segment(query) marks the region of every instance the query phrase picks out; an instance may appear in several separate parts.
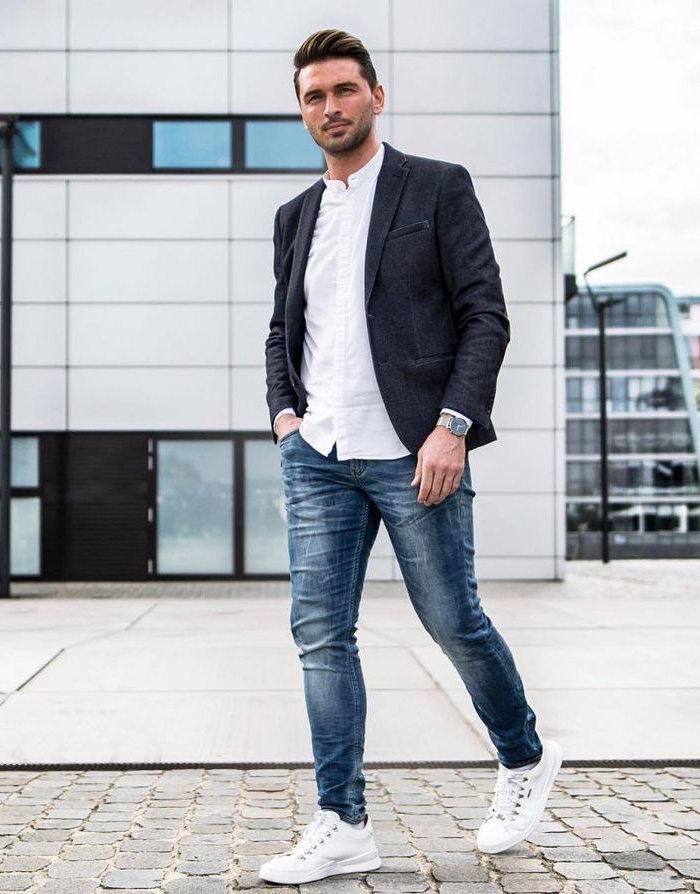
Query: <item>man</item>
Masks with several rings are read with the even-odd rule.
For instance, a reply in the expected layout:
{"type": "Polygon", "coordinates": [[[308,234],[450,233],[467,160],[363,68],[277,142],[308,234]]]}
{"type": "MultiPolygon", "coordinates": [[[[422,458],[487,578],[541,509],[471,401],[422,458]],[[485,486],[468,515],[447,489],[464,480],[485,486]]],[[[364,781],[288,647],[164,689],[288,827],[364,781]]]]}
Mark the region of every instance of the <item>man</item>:
{"type": "Polygon", "coordinates": [[[381,864],[364,798],[363,760],[366,698],[355,633],[367,560],[381,520],[385,522],[412,604],[425,627],[456,667],[497,751],[499,762],[493,802],[477,835],[477,846],[488,854],[501,851],[524,839],[536,827],[562,760],[559,744],[539,737],[511,651],[480,606],[473,561],[472,480],[467,452],[497,439],[490,418],[498,372],[511,334],[500,278],[484,216],[467,170],[460,165],[406,154],[377,139],[376,118],[383,109],[384,93],[363,43],[343,31],[325,30],[311,34],[294,55],[294,84],[304,124],[323,151],[329,170],[312,186],[277,210],[274,223],[275,303],[266,344],[267,399],[274,443],[278,443],[284,484],[292,591],[291,630],[300,651],[320,808],[293,849],[261,865],[261,879],[296,885],[339,873],[375,870],[381,864]]]}

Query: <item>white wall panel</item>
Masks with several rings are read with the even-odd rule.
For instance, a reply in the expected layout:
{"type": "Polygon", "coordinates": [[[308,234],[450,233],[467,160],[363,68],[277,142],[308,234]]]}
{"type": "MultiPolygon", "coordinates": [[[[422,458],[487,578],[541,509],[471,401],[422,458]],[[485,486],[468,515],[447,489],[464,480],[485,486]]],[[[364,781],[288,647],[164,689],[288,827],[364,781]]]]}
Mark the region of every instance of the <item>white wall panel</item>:
{"type": "Polygon", "coordinates": [[[280,3],[275,0],[231,0],[231,47],[235,50],[261,49],[294,51],[312,32],[327,28],[341,28],[359,37],[371,53],[375,50],[386,50],[389,46],[389,9],[388,0],[338,0],[331,7],[326,0],[305,0],[301,3],[280,3]]]}
{"type": "MultiPolygon", "coordinates": [[[[551,494],[504,494],[482,493],[475,498],[474,519],[474,536],[475,554],[479,556],[537,557],[550,558],[554,553],[554,503],[551,494]],[[475,506],[478,498],[478,512],[475,506]]],[[[539,462],[539,457],[532,457],[533,462],[539,462]]]]}
{"type": "Polygon", "coordinates": [[[12,356],[13,364],[28,366],[53,366],[65,365],[66,359],[65,304],[33,304],[25,303],[13,307],[12,316],[12,333],[13,337],[12,356]]]}
{"type": "Polygon", "coordinates": [[[0,52],[0,110],[5,113],[62,113],[66,111],[66,77],[65,54],[58,52],[0,52]]]}
{"type": "Polygon", "coordinates": [[[150,366],[225,365],[228,361],[227,331],[228,327],[228,309],[226,305],[161,305],[155,304],[133,305],[103,304],[99,305],[71,304],[69,317],[70,361],[73,366],[112,366],[127,365],[150,366]]]}
{"type": "Polygon", "coordinates": [[[551,117],[544,115],[513,116],[509,115],[396,115],[394,124],[397,143],[404,151],[412,154],[447,160],[464,165],[473,177],[486,176],[546,176],[552,173],[551,146],[551,117]]]}
{"type": "Polygon", "coordinates": [[[554,422],[554,371],[552,367],[528,367],[504,365],[500,370],[497,383],[497,390],[491,417],[497,433],[501,429],[552,429],[554,422]]]}
{"type": "Polygon", "coordinates": [[[422,0],[401,0],[394,4],[394,49],[399,50],[543,50],[550,49],[549,16],[549,0],[461,0],[440,0],[436,3],[426,3],[422,0]]]}
{"type": "Polygon", "coordinates": [[[313,184],[321,174],[291,178],[236,177],[231,183],[231,234],[234,239],[239,238],[271,239],[273,235],[275,212],[280,205],[288,201],[313,184]]]}
{"type": "Polygon", "coordinates": [[[528,178],[515,178],[511,177],[473,178],[475,191],[484,211],[492,239],[551,239],[553,235],[553,188],[551,178],[532,177],[528,178]]]}
{"type": "Polygon", "coordinates": [[[273,245],[272,238],[255,240],[232,240],[231,245],[231,302],[260,302],[269,305],[269,313],[271,315],[275,284],[273,269],[273,245]]]}
{"type": "MultiPolygon", "coordinates": [[[[293,83],[293,74],[294,70],[289,52],[266,52],[233,52],[231,58],[231,112],[238,114],[300,114],[300,108],[296,96],[293,83]]],[[[377,53],[372,55],[373,63],[380,83],[385,84],[389,76],[389,57],[387,53],[377,53]]],[[[387,112],[392,108],[393,101],[390,92],[384,107],[387,112]]]]}
{"type": "Polygon", "coordinates": [[[50,431],[58,431],[66,429],[66,368],[12,368],[12,397],[11,414],[13,431],[31,430],[50,431]]]}
{"type": "MultiPolygon", "coordinates": [[[[13,199],[13,239],[63,239],[66,234],[66,191],[65,184],[62,180],[25,177],[19,176],[14,180],[13,199]]],[[[2,196],[2,191],[0,187],[0,201],[2,196]]]]}
{"type": "Polygon", "coordinates": [[[272,309],[271,304],[245,305],[240,304],[231,306],[231,356],[233,365],[248,365],[265,367],[265,341],[269,332],[269,321],[272,309]]]}
{"type": "Polygon", "coordinates": [[[228,377],[226,369],[178,369],[169,368],[97,369],[71,369],[69,373],[69,399],[68,422],[71,430],[156,430],[175,431],[192,429],[211,430],[226,430],[228,426],[228,377]]]}
{"type": "Polygon", "coordinates": [[[230,370],[231,392],[231,429],[252,429],[271,432],[268,407],[266,401],[265,369],[261,366],[233,368],[230,370]]]}
{"type": "Polygon", "coordinates": [[[550,493],[553,487],[555,438],[553,432],[548,430],[497,430],[497,440],[485,447],[468,452],[473,486],[478,495],[488,493],[550,493]],[[537,462],[533,463],[533,457],[537,457],[537,462]]]}
{"type": "Polygon", "coordinates": [[[74,180],[70,186],[70,213],[69,230],[71,238],[123,238],[127,239],[170,238],[219,239],[228,237],[228,183],[224,180],[195,179],[183,180],[166,178],[147,180],[74,180]]]}
{"type": "Polygon", "coordinates": [[[398,113],[550,113],[550,53],[481,53],[401,52],[394,55],[394,111],[398,113]]]}
{"type": "Polygon", "coordinates": [[[71,302],[96,301],[115,302],[156,301],[171,302],[228,302],[228,241],[222,239],[197,241],[172,240],[164,241],[112,241],[72,240],[69,244],[69,292],[71,302]]]}
{"type": "Polygon", "coordinates": [[[492,240],[496,258],[501,270],[501,275],[506,301],[509,307],[514,303],[526,302],[553,302],[552,243],[546,240],[539,241],[531,240],[516,241],[492,240]]]}
{"type": "Polygon", "coordinates": [[[13,245],[12,278],[13,303],[34,302],[65,301],[66,293],[66,246],[64,240],[47,241],[25,240],[15,240],[13,245]]]}
{"type": "Polygon", "coordinates": [[[0,50],[11,49],[53,50],[65,48],[65,36],[66,0],[34,0],[30,3],[25,0],[3,0],[0,4],[0,50]]]}
{"type": "Polygon", "coordinates": [[[70,0],[70,49],[88,50],[107,49],[182,49],[186,50],[227,49],[228,0],[149,0],[145,3],[141,0],[70,0]]]}
{"type": "Polygon", "coordinates": [[[225,114],[228,108],[227,57],[226,52],[83,52],[69,54],[70,88],[69,106],[72,113],[118,113],[131,114],[142,113],[225,114]]]}
{"type": "Polygon", "coordinates": [[[530,365],[538,366],[554,364],[553,325],[553,306],[544,303],[534,304],[515,303],[506,307],[511,324],[511,339],[506,350],[504,364],[517,366],[530,365]]]}

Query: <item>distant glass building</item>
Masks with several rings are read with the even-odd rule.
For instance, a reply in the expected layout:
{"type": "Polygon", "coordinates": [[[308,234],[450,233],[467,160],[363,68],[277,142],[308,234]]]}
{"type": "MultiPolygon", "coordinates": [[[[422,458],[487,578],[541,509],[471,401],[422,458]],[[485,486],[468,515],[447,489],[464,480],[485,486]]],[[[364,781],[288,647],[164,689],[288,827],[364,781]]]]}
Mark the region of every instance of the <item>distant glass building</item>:
{"type": "MultiPolygon", "coordinates": [[[[684,324],[696,299],[679,300],[660,284],[603,286],[591,289],[596,296],[612,296],[624,299],[606,311],[606,341],[610,558],[700,557],[700,426],[698,420],[698,384],[700,380],[700,325],[696,334],[684,324]]],[[[599,559],[601,520],[598,323],[588,292],[582,290],[567,303],[565,323],[567,559],[599,559]]]]}

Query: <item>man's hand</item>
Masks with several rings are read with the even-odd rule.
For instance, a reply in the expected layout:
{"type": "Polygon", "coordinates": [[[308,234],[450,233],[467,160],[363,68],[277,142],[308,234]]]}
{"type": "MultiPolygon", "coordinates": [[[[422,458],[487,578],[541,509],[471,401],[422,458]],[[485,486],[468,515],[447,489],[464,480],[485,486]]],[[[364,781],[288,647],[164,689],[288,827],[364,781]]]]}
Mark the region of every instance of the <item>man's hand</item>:
{"type": "Polygon", "coordinates": [[[300,426],[304,418],[293,415],[290,413],[286,413],[279,417],[275,426],[275,432],[278,438],[278,444],[287,434],[291,434],[292,431],[300,426]]]}
{"type": "Polygon", "coordinates": [[[465,466],[465,438],[451,433],[446,427],[441,425],[436,427],[427,438],[418,452],[416,472],[410,486],[420,485],[417,501],[426,505],[433,505],[439,503],[458,489],[465,466]]]}

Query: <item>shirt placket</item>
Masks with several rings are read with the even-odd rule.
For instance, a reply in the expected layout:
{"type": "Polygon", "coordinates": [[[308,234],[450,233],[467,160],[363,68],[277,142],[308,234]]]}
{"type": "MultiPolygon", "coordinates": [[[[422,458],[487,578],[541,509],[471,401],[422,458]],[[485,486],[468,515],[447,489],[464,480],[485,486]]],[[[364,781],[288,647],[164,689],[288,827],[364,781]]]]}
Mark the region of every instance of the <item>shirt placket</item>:
{"type": "Polygon", "coordinates": [[[350,283],[352,210],[354,202],[354,193],[349,187],[343,197],[340,215],[340,226],[338,250],[338,273],[336,282],[335,309],[334,371],[336,419],[338,427],[335,439],[340,441],[344,451],[347,436],[346,413],[346,338],[350,283]]]}

